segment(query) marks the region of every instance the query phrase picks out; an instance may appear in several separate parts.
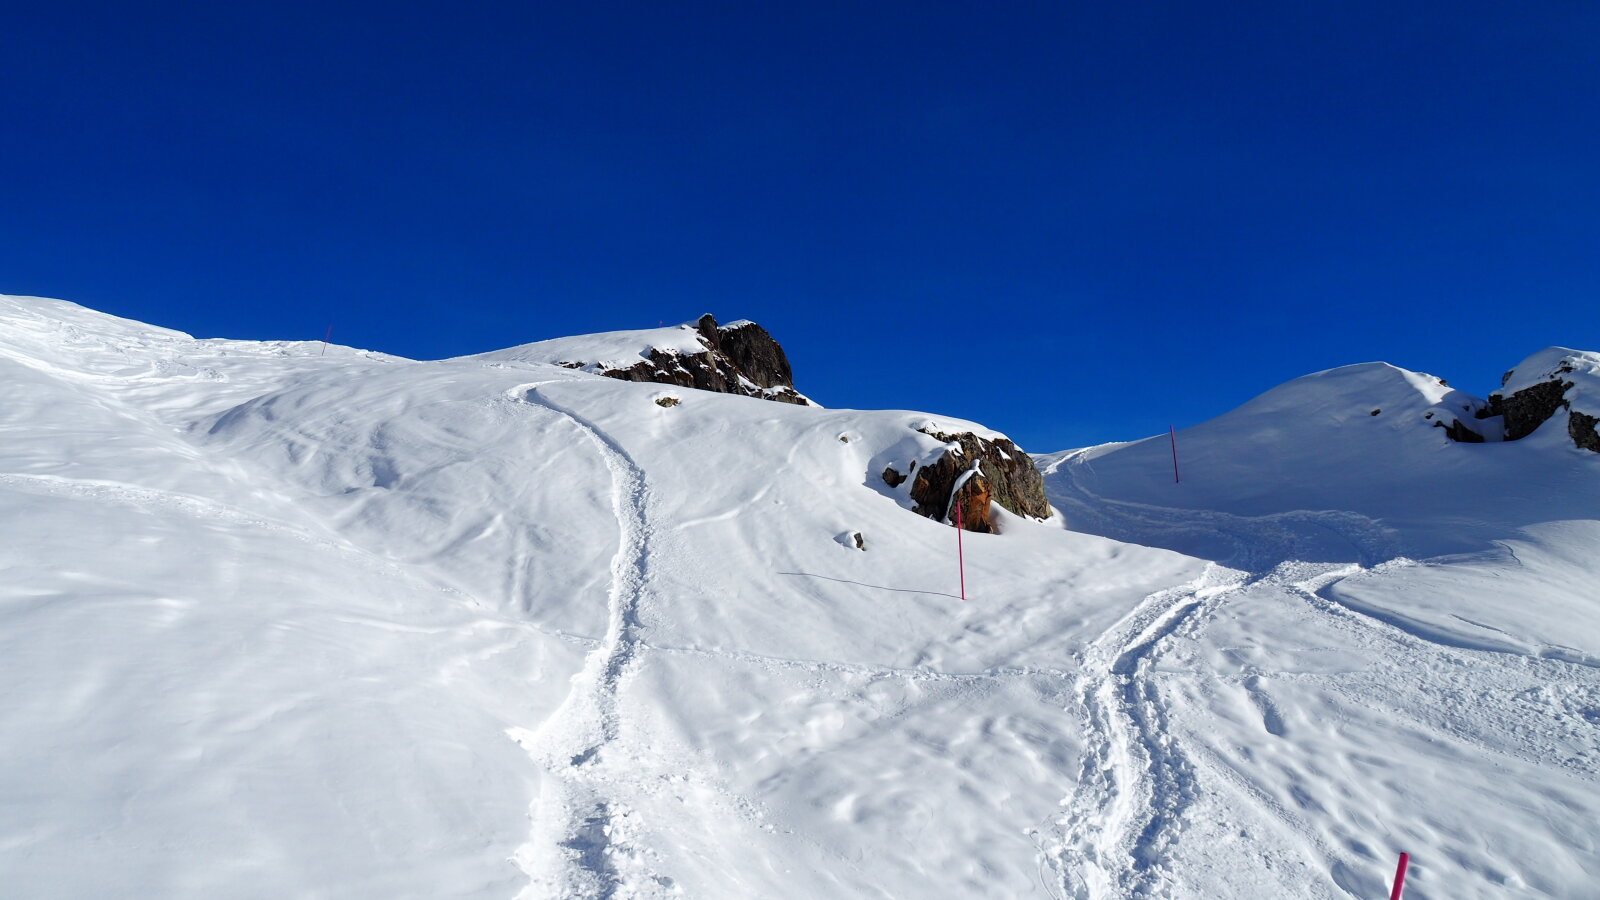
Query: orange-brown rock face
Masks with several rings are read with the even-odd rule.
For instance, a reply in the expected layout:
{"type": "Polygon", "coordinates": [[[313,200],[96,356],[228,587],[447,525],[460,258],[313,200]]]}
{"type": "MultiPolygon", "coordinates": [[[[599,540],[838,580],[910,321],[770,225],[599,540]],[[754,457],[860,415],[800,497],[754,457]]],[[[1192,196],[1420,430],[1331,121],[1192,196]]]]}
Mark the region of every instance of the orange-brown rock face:
{"type": "Polygon", "coordinates": [[[1042,479],[1029,456],[1005,438],[987,439],[971,433],[949,434],[927,432],[933,437],[951,446],[936,462],[916,470],[910,494],[915,503],[914,512],[934,519],[955,522],[955,505],[960,504],[964,530],[994,534],[997,530],[990,514],[991,501],[1015,514],[1035,518],[1046,518],[1051,514],[1042,479]],[[975,464],[979,467],[957,490],[956,485],[975,464]]]}

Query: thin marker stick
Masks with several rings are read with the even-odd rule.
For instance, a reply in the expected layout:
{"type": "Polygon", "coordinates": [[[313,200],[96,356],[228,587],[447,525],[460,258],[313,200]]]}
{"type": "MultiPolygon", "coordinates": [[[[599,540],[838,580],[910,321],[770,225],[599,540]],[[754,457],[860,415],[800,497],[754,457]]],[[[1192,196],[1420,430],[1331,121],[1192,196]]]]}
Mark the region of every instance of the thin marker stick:
{"type": "Polygon", "coordinates": [[[962,544],[963,518],[961,505],[958,500],[956,510],[956,524],[958,535],[958,565],[960,573],[960,593],[962,602],[966,602],[964,580],[964,554],[962,544]]]}
{"type": "Polygon", "coordinates": [[[1175,431],[1174,426],[1169,425],[1169,435],[1171,442],[1175,483],[1182,483],[1179,475],[1178,460],[1176,448],[1175,431]]]}
{"type": "Polygon", "coordinates": [[[331,338],[332,325],[329,325],[325,336],[324,345],[320,354],[321,356],[325,356],[328,343],[331,338]]]}
{"type": "Polygon", "coordinates": [[[1399,856],[1397,868],[1391,894],[1389,900],[1401,900],[1404,884],[1409,862],[1409,853],[1402,852],[1399,856]]]}

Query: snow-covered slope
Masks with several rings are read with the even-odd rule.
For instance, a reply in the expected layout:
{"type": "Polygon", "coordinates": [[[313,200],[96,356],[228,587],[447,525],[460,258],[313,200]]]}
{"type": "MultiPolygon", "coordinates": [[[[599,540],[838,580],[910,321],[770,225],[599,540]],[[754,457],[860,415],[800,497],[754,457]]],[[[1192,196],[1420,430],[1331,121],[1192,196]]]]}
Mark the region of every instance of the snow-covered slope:
{"type": "Polygon", "coordinates": [[[1484,429],[1475,415],[1485,401],[1447,387],[1440,379],[1376,362],[1318,372],[1279,386],[1220,417],[1176,432],[1179,481],[1174,478],[1172,443],[1166,433],[1140,441],[1041,456],[1040,463],[1054,489],[1052,497],[1082,529],[1252,566],[1287,559],[1373,562],[1401,554],[1416,557],[1479,550],[1526,524],[1593,517],[1600,494],[1600,455],[1575,449],[1563,429],[1548,428],[1515,442],[1462,443],[1451,440],[1438,422],[1448,413],[1484,429]],[[1177,529],[1169,541],[1145,532],[1156,523],[1126,529],[1100,519],[1104,500],[1123,511],[1136,504],[1223,514],[1211,530],[1177,529]],[[1229,525],[1249,531],[1233,535],[1229,525]]]}
{"type": "MultiPolygon", "coordinates": [[[[1415,854],[1411,897],[1580,896],[1596,875],[1598,649],[1574,622],[1589,607],[1560,593],[1591,577],[1593,463],[1551,443],[1452,445],[1420,415],[1455,398],[1422,377],[1385,369],[1345,376],[1381,389],[1382,415],[1357,422],[1335,384],[1235,414],[1260,425],[1281,412],[1335,421],[1321,442],[1338,467],[1307,449],[1274,471],[1275,487],[1206,488],[1201,472],[1251,473],[1208,443],[1250,430],[1225,418],[1183,435],[1185,503],[1142,479],[1143,443],[1061,456],[1049,477],[1070,528],[1002,516],[1003,535],[964,535],[968,603],[959,600],[955,529],[915,515],[877,473],[942,451],[928,431],[987,430],[924,412],[827,410],[599,377],[520,350],[423,363],[319,344],[200,340],[56,301],[0,296],[0,680],[0,886],[25,897],[883,897],[1378,896],[1397,850],[1415,854]],[[1508,512],[1457,537],[1436,532],[1486,499],[1440,475],[1408,519],[1380,522],[1383,487],[1355,506],[1303,476],[1363,466],[1344,428],[1370,427],[1396,470],[1480,450],[1525,470],[1508,512]],[[1433,547],[1474,555],[1413,564],[1433,547]],[[1546,502],[1527,485],[1567,492],[1546,502]]],[[[1257,447],[1300,444],[1289,426],[1257,447]]]]}
{"type": "Polygon", "coordinates": [[[1148,593],[1199,574],[1199,562],[1020,521],[1004,536],[966,536],[970,604],[956,598],[955,531],[911,514],[871,473],[940,447],[913,426],[977,427],[919,413],[829,411],[601,378],[546,365],[478,360],[417,363],[321,346],[195,340],[52,301],[8,297],[0,311],[8,387],[0,472],[8,529],[0,653],[11,689],[0,712],[2,880],[35,895],[248,896],[809,896],[1025,892],[1037,877],[1038,853],[1024,829],[1047,819],[1070,785],[1076,743],[1053,670],[1148,593]],[[921,832],[918,855],[895,850],[921,832]],[[860,531],[868,550],[839,540],[860,531]]]}
{"type": "MultiPolygon", "coordinates": [[[[1309,375],[1273,389],[1224,416],[1176,433],[1179,481],[1175,481],[1169,436],[1043,457],[1047,488],[1071,527],[1149,546],[1167,547],[1258,572],[1287,560],[1372,566],[1398,559],[1428,560],[1426,565],[1382,579],[1384,600],[1365,601],[1362,609],[1472,647],[1503,647],[1600,664],[1600,593],[1595,592],[1593,553],[1600,526],[1600,455],[1572,445],[1562,418],[1515,442],[1455,442],[1436,423],[1450,409],[1472,417],[1485,403],[1447,387],[1439,379],[1381,364],[1365,364],[1309,375]]],[[[1513,390],[1540,382],[1546,369],[1585,354],[1545,352],[1517,367],[1530,373],[1513,390]]],[[[1371,594],[1348,580],[1335,593],[1371,594]]]]}
{"type": "MultiPolygon", "coordinates": [[[[1600,846],[1589,823],[1600,817],[1600,567],[1600,455],[1574,446],[1561,419],[1515,442],[1497,442],[1497,419],[1478,420],[1484,401],[1452,390],[1438,379],[1381,363],[1320,372],[1282,385],[1219,418],[1176,432],[1177,481],[1170,436],[1041,456],[1048,493],[1072,528],[1215,559],[1248,573],[1239,590],[1191,614],[1162,653],[1163,676],[1152,694],[1179,770],[1194,792],[1187,810],[1192,820],[1234,823],[1197,829],[1229,844],[1248,838],[1263,855],[1293,867],[1308,857],[1327,859],[1332,882],[1350,896],[1382,896],[1386,885],[1372,875],[1385,850],[1406,849],[1419,861],[1406,897],[1587,897],[1600,870],[1600,846]],[[1452,415],[1489,434],[1484,443],[1453,442],[1438,423],[1452,415]]],[[[1173,858],[1183,894],[1268,896],[1244,875],[1218,877],[1207,857],[1195,867],[1181,846],[1173,858]]]]}

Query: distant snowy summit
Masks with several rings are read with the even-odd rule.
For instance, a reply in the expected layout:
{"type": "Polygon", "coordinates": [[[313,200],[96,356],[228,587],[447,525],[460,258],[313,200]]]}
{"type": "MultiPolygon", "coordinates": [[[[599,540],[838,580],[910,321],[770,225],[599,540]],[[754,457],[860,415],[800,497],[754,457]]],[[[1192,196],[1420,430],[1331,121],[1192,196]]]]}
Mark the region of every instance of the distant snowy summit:
{"type": "Polygon", "coordinates": [[[1506,374],[1501,388],[1485,399],[1451,387],[1444,379],[1380,362],[1344,366],[1291,379],[1217,418],[1145,439],[1038,456],[1051,503],[1065,514],[1070,528],[1253,567],[1278,559],[1381,561],[1399,554],[1414,558],[1479,550],[1499,535],[1537,522],[1590,518],[1600,493],[1600,438],[1600,353],[1555,347],[1536,352],[1506,374]],[[1188,510],[1207,521],[1206,529],[1169,511],[1188,510]]]}
{"type": "Polygon", "coordinates": [[[710,313],[693,323],[654,329],[622,331],[548,340],[475,356],[487,360],[547,363],[631,382],[664,384],[803,405],[815,405],[794,388],[791,366],[781,346],[762,326],[744,319],[721,326],[710,313]]]}

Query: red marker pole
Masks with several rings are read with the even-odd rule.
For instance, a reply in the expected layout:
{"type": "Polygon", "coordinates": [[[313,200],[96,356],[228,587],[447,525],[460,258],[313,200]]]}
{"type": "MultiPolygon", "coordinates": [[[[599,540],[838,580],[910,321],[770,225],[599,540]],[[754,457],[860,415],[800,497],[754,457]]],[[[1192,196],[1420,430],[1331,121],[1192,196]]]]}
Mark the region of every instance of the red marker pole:
{"type": "Polygon", "coordinates": [[[320,355],[326,356],[325,355],[328,343],[331,338],[332,325],[329,325],[325,336],[324,347],[323,347],[320,355]]]}
{"type": "Polygon", "coordinates": [[[1409,853],[1400,852],[1392,890],[1389,900],[1401,900],[1404,884],[1409,862],[1409,853]]]}
{"type": "Polygon", "coordinates": [[[958,499],[956,510],[956,524],[958,535],[958,565],[960,573],[960,589],[962,602],[966,602],[964,582],[964,555],[962,545],[962,508],[958,499]]]}
{"type": "Polygon", "coordinates": [[[1175,434],[1175,430],[1173,426],[1169,425],[1169,436],[1171,440],[1175,483],[1182,483],[1179,475],[1178,460],[1176,448],[1175,434]]]}

